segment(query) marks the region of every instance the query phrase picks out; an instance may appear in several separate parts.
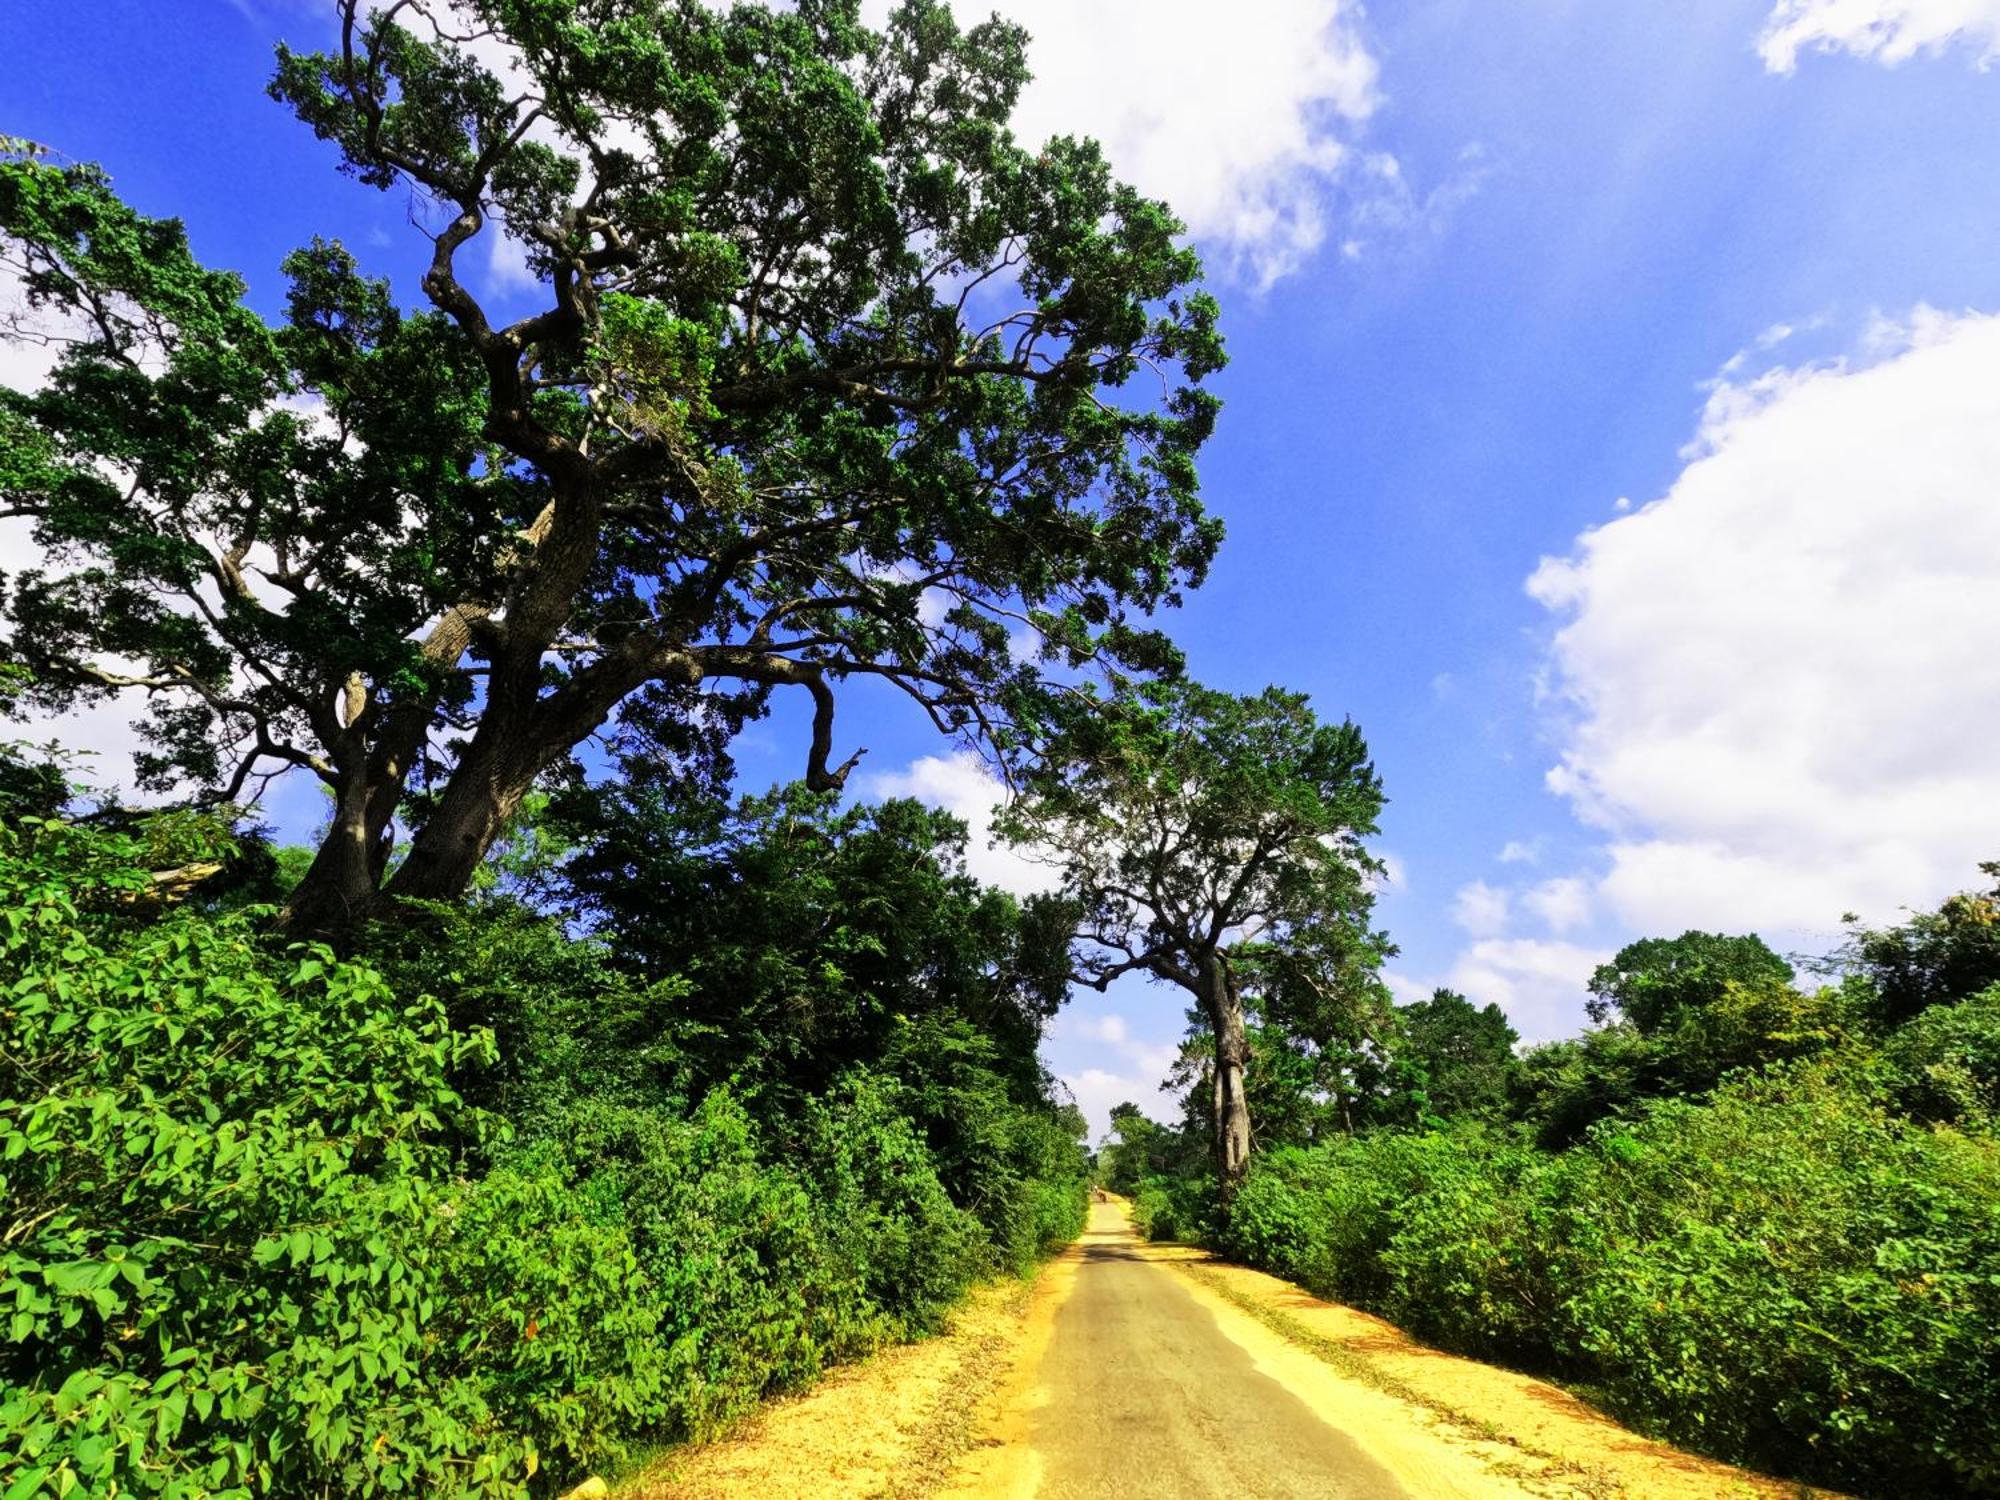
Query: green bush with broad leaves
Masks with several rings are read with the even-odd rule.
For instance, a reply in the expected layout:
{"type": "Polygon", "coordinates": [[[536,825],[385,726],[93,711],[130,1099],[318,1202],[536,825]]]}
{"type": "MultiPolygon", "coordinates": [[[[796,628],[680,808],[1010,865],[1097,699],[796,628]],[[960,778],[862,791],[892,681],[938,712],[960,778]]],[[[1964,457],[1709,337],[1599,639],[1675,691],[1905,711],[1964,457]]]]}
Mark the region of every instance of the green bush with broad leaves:
{"type": "Polygon", "coordinates": [[[129,917],[152,887],[141,843],[54,822],[0,826],[0,1245],[0,1314],[6,1317],[0,1427],[0,1492],[25,1499],[39,1494],[508,1493],[534,1471],[534,1444],[496,1421],[483,1374],[467,1360],[470,1331],[439,1296],[456,1192],[441,1134],[470,1128],[448,1074],[491,1048],[484,1034],[453,1035],[434,1003],[401,1004],[373,972],[306,947],[273,958],[242,921],[177,910],[147,924],[129,917]]]}
{"type": "MultiPolygon", "coordinates": [[[[1895,1113],[1894,1078],[1865,1056],[1795,1062],[1735,1075],[1704,1100],[1666,1099],[1594,1127],[1575,1149],[1552,1156],[1510,1133],[1473,1125],[1424,1133],[1377,1131],[1308,1150],[1273,1150],[1255,1161],[1219,1243],[1233,1254],[1326,1294],[1375,1310],[1437,1344],[1583,1381],[1619,1415],[1649,1431],[1721,1456],[1872,1494],[2000,1493],[2000,1370],[1991,1334],[2000,1324],[2000,1144],[1989,1134],[1933,1126],[1895,1113]]],[[[1943,1016],[1910,1045],[1919,1058],[1976,1056],[1984,1031],[1978,1013],[1943,1016]]]]}
{"type": "Polygon", "coordinates": [[[1131,1197],[1132,1218],[1140,1233],[1153,1240],[1199,1242],[1211,1233],[1216,1220],[1215,1192],[1207,1178],[1153,1176],[1142,1180],[1131,1197]]]}
{"type": "Polygon", "coordinates": [[[424,971],[444,1000],[317,946],[277,946],[259,930],[257,909],[215,910],[160,899],[159,864],[227,860],[227,834],[195,820],[123,834],[25,818],[0,824],[0,1496],[494,1496],[549,1492],[622,1461],[633,1445],[707,1435],[770,1391],[792,1388],[882,1342],[933,1331],[971,1280],[1048,1248],[1081,1227],[1085,1164],[1073,1134],[979,1077],[987,1059],[969,1039],[918,1081],[856,1067],[789,1117],[758,1118],[724,1085],[688,1105],[662,1021],[677,989],[607,969],[601,947],[520,915],[439,918],[424,971]],[[527,1054],[501,1062],[479,1012],[499,1013],[527,1054]],[[965,1117],[935,1145],[922,1120],[956,1107],[965,1117]],[[946,1180],[977,1188],[977,1201],[956,1200],[946,1180]]]}
{"type": "Polygon", "coordinates": [[[1992,1336],[2000,1324],[2000,1145],[1991,1137],[1933,1128],[1891,1115],[1877,1091],[1828,1067],[1803,1065],[1737,1078],[1704,1104],[1676,1100],[1656,1106],[1628,1129],[1601,1126],[1585,1151],[1563,1159],[1544,1183],[1555,1246],[1550,1276],[1560,1358],[1585,1369],[1617,1409],[1636,1413],[1657,1430],[1828,1483],[1886,1493],[2000,1493],[2000,1376],[1992,1336]]]}

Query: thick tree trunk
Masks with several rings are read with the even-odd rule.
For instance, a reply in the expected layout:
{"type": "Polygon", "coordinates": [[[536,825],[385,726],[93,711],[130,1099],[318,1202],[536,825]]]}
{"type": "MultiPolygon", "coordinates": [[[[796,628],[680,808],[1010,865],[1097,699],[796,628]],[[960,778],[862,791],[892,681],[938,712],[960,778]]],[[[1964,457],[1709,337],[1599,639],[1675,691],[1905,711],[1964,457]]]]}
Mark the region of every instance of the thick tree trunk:
{"type": "Polygon", "coordinates": [[[539,658],[531,658],[520,670],[494,673],[491,694],[476,731],[454,770],[436,809],[413,838],[409,853],[390,880],[384,894],[391,898],[451,901],[463,896],[479,865],[542,773],[606,720],[626,694],[658,673],[643,657],[607,661],[591,673],[581,674],[562,694],[539,699],[539,658]]]}
{"type": "Polygon", "coordinates": [[[350,776],[337,798],[333,819],[311,863],[279,919],[280,927],[301,937],[335,937],[365,915],[375,900],[389,851],[389,826],[402,790],[400,776],[390,785],[360,769],[350,776]]]}
{"type": "Polygon", "coordinates": [[[1232,1201],[1247,1172],[1251,1146],[1250,1118],[1245,1087],[1248,1059],[1248,1046],[1242,1002],[1219,954],[1206,957],[1202,969],[1203,1001],[1214,1037],[1213,1099],[1216,1164],[1219,1189],[1225,1206],[1232,1201]]]}
{"type": "MultiPolygon", "coordinates": [[[[334,816],[311,865],[277,921],[280,928],[301,936],[335,938],[375,909],[392,845],[392,823],[405,792],[408,776],[432,728],[437,708],[436,696],[415,696],[385,705],[376,702],[364,678],[357,672],[344,684],[344,720],[328,719],[318,726],[324,746],[339,772],[334,816]]],[[[472,642],[475,628],[487,613],[482,606],[460,605],[446,611],[423,640],[422,653],[436,665],[456,664],[472,642]]]]}
{"type": "Polygon", "coordinates": [[[466,892],[478,867],[550,759],[531,741],[502,744],[498,735],[486,735],[484,723],[451,777],[436,808],[413,839],[408,853],[384,891],[388,897],[441,901],[455,900],[466,892]]]}

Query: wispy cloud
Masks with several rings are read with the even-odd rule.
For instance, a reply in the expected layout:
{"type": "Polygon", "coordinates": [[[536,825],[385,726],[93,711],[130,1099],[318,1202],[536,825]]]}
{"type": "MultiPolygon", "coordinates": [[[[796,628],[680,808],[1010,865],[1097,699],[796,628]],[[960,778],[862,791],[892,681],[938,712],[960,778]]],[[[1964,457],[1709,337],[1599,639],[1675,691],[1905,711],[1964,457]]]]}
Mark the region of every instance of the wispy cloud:
{"type": "Polygon", "coordinates": [[[1952,47],[1963,47],[1983,69],[2000,56],[2000,0],[1782,0],[1771,12],[1757,45],[1759,53],[1770,72],[1792,73],[1802,51],[1840,52],[1893,67],[1923,53],[1937,53],[1952,47]]]}

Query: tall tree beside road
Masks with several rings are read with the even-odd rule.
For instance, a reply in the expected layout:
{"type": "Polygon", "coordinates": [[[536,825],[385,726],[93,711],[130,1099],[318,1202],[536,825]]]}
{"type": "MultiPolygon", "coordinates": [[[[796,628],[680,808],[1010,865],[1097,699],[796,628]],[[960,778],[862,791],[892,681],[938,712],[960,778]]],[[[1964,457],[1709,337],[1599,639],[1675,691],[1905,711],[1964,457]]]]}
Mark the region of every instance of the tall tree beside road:
{"type": "Polygon", "coordinates": [[[1101,989],[1124,973],[1143,973],[1191,996],[1212,1035],[1211,1093],[1217,1178],[1226,1202],[1247,1170],[1252,1138],[1246,1076],[1245,984],[1313,990],[1328,997],[1357,993],[1355,971],[1371,969],[1383,941],[1368,928],[1377,863],[1364,848],[1384,801],[1359,728],[1319,722],[1304,696],[1272,688],[1256,696],[1233,696],[1179,680],[1149,685],[1111,713],[1079,722],[1026,795],[1004,812],[1000,825],[1015,842],[1042,850],[1060,870],[1080,916],[1074,959],[1078,980],[1101,989]]]}

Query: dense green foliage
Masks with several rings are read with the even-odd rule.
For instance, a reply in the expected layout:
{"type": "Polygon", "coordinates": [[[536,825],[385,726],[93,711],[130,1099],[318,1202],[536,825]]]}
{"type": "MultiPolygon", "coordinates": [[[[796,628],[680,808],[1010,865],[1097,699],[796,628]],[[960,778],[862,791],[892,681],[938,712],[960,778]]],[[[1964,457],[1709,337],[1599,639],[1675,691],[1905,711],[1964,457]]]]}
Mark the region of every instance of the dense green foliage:
{"type": "Polygon", "coordinates": [[[1696,933],[1628,946],[1593,981],[1610,1025],[1505,1060],[1492,1027],[1455,996],[1402,1007],[1384,1042],[1377,1113],[1360,1115],[1354,1132],[1325,1133],[1260,1154],[1226,1216],[1174,1160],[1174,1134],[1139,1117],[1120,1125],[1156,1172],[1133,1187],[1139,1216],[1154,1234],[1204,1239],[1321,1293],[1378,1311],[1434,1343],[1580,1381],[1627,1421],[1722,1456],[1874,1495],[2000,1493],[2000,1375],[1992,1337],[2000,1322],[2000,990],[1985,969],[1997,909],[1989,897],[1961,896],[1897,929],[1864,933],[1848,948],[1845,978],[1809,993],[1790,987],[1790,968],[1756,940],[1696,933]],[[1422,1123],[1400,1113],[1411,1076],[1421,1078],[1422,1123]]]}
{"type": "Polygon", "coordinates": [[[293,909],[305,931],[341,927],[391,877],[398,896],[455,898],[527,792],[603,725],[679,774],[721,773],[731,733],[782,689],[813,705],[805,780],[823,790],[847,775],[832,755],[836,699],[856,677],[901,689],[942,728],[1011,755],[1043,736],[1088,665],[1144,674],[1175,665],[1177,652],[1144,618],[1204,576],[1221,531],[1201,506],[1194,458],[1214,425],[1218,311],[1168,209],[1116,181],[1091,141],[1017,142],[1006,127],[1026,76],[1023,32],[998,19],[961,29],[944,0],[905,0],[875,29],[856,0],[710,6],[669,0],[471,0],[442,28],[420,7],[328,0],[338,26],[326,52],[281,50],[269,92],[329,148],[327,165],[410,203],[422,301],[406,308],[354,249],[316,238],[287,258],[284,316],[270,322],[247,305],[245,281],[199,263],[179,222],[137,214],[98,169],[15,152],[0,162],[0,246],[36,311],[68,330],[54,375],[37,391],[0,391],[0,502],[50,551],[0,598],[7,657],[30,670],[16,690],[57,708],[137,683],[150,691],[151,778],[239,795],[261,775],[294,767],[326,783],[336,811],[293,909]],[[522,248],[538,287],[524,316],[506,320],[478,274],[503,236],[522,248]],[[459,29],[511,50],[519,72],[503,80],[459,29]],[[1007,649],[1020,621],[1034,625],[1038,651],[1007,649]],[[391,870],[395,825],[415,836],[391,870]]]}
{"type": "MultiPolygon", "coordinates": [[[[553,1486],[645,1442],[706,1433],[754,1400],[884,1341],[931,1331],[974,1276],[1024,1267],[1081,1228],[1084,1163],[1076,1121],[1052,1107],[1033,1057],[1037,1026],[990,1036],[948,997],[932,1002],[903,1045],[853,1038],[819,1085],[752,1109],[716,1072],[718,1017],[682,1005],[700,984],[618,967],[609,947],[500,898],[383,931],[365,958],[273,944],[241,901],[161,902],[156,871],[228,852],[214,820],[159,819],[130,835],[20,818],[0,825],[0,1246],[0,1488],[9,1495],[506,1494],[553,1486]]],[[[994,899],[953,870],[963,830],[902,808],[844,819],[818,809],[830,857],[857,823],[903,830],[901,857],[978,909],[994,899]]],[[[832,949],[796,992],[852,1004],[832,949]]],[[[744,1027],[739,1074],[756,1080],[773,1037],[744,1027]]],[[[989,942],[1014,944],[1013,906],[1000,897],[989,942]]]]}
{"type": "Polygon", "coordinates": [[[1391,1005],[1372,919],[1381,785],[1361,734],[1278,686],[1247,697],[1194,685],[1151,617],[1202,580],[1220,541],[1194,466],[1217,416],[1218,311],[1170,210],[1117,182],[1092,142],[1014,140],[1027,37],[1000,18],[961,28],[947,0],[902,0],[874,27],[859,0],[462,0],[454,36],[424,7],[335,0],[328,51],[281,50],[270,89],[351,178],[407,199],[424,266],[410,306],[350,248],[316,239],[286,257],[283,315],[253,311],[243,279],[200,263],[180,222],[137,213],[102,171],[0,136],[0,251],[60,351],[44,385],[0,392],[0,504],[41,550],[0,586],[0,716],[143,691],[151,709],[139,781],[190,801],[157,815],[72,805],[63,769],[0,741],[0,1496],[547,1495],[647,1444],[700,1435],[843,1358],[937,1329],[974,1277],[1024,1269],[1082,1228],[1087,1159],[1036,1050],[1069,985],[1144,974],[1194,1006],[1178,1126],[1120,1107],[1098,1170],[1154,1236],[1201,1238],[1449,1344],[1583,1381],[1634,1422],[1712,1451],[1875,1493],[2000,1492],[2000,890],[1851,936],[1816,989],[1755,937],[1695,932],[1632,944],[1592,977],[1587,1034],[1520,1054],[1505,1015],[1449,992],[1391,1005]],[[1000,827],[1061,871],[1061,898],[1020,903],[968,876],[961,823],[908,802],[842,807],[835,708],[871,678],[1022,777],[1000,827]],[[730,745],[786,689],[811,713],[801,784],[734,802],[730,745]],[[285,772],[323,784],[330,814],[316,849],[273,849],[230,806],[285,772]],[[517,247],[536,286],[510,323],[468,272],[517,247]]]}

